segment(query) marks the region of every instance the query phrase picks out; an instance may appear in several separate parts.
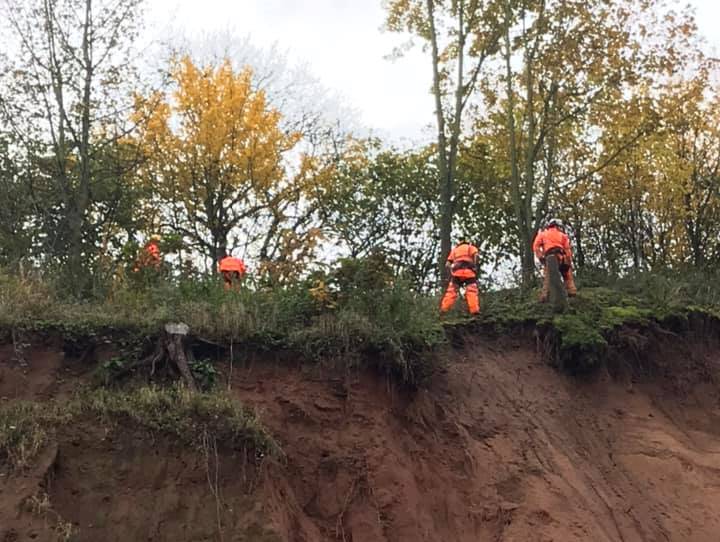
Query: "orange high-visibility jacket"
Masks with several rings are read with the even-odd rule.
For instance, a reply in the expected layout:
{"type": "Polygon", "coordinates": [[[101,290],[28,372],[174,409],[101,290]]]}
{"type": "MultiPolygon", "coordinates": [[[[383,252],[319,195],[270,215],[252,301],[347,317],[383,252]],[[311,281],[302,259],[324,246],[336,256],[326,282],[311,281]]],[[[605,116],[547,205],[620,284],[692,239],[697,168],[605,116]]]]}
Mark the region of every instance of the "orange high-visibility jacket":
{"type": "Polygon", "coordinates": [[[145,246],[143,252],[140,256],[140,266],[148,266],[159,267],[161,264],[161,256],[160,249],[156,241],[149,241],[145,246]]]}
{"type": "Polygon", "coordinates": [[[476,258],[479,251],[474,245],[467,243],[461,243],[451,250],[447,260],[451,267],[451,273],[454,277],[466,279],[471,279],[476,277],[476,258]]]}
{"type": "Polygon", "coordinates": [[[146,252],[151,255],[151,256],[156,258],[160,256],[160,250],[158,244],[154,241],[150,241],[145,247],[146,252]]]}
{"type": "Polygon", "coordinates": [[[533,243],[533,250],[537,257],[541,258],[553,249],[560,249],[567,258],[572,259],[572,252],[568,235],[563,232],[558,228],[553,227],[539,231],[533,243]]]}
{"type": "Polygon", "coordinates": [[[219,268],[221,272],[237,272],[242,276],[245,272],[245,267],[244,263],[241,259],[229,256],[227,256],[220,260],[219,264],[219,268]]]}
{"type": "Polygon", "coordinates": [[[156,241],[149,241],[142,249],[138,255],[133,268],[133,272],[138,272],[144,268],[153,268],[157,270],[162,266],[162,260],[160,250],[156,241]]]}

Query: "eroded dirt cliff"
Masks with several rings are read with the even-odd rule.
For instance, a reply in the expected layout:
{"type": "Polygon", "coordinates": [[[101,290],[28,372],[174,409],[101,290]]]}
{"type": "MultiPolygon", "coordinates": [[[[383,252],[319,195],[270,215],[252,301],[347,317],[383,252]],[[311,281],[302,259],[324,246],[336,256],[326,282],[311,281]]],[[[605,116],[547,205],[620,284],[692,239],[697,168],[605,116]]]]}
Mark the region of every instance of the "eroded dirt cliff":
{"type": "MultiPolygon", "coordinates": [[[[261,419],[281,446],[285,457],[248,462],[244,455],[214,443],[192,450],[163,437],[135,430],[111,431],[90,419],[58,429],[56,442],[42,453],[33,468],[0,477],[0,540],[57,540],[70,533],[67,539],[84,541],[185,540],[409,542],[424,541],[717,541],[720,530],[720,350],[715,342],[704,337],[656,336],[640,358],[630,350],[616,352],[607,367],[588,377],[569,377],[544,364],[530,338],[490,339],[468,333],[461,347],[446,352],[442,369],[419,391],[402,391],[372,372],[331,370],[273,361],[257,356],[234,363],[229,393],[258,411],[261,419]]],[[[89,364],[65,356],[57,345],[30,346],[24,367],[15,362],[11,345],[0,349],[0,394],[6,401],[29,399],[42,401],[67,395],[88,379],[89,364]]]]}

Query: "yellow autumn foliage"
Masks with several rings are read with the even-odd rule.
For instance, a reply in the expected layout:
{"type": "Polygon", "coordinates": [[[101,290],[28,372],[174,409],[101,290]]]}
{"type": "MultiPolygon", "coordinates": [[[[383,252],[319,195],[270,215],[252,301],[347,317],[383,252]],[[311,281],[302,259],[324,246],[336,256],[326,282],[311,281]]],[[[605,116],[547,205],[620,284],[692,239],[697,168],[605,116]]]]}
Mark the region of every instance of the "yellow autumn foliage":
{"type": "MultiPolygon", "coordinates": [[[[244,220],[257,220],[274,213],[283,202],[288,187],[287,154],[295,148],[301,134],[282,131],[280,112],[269,106],[264,91],[255,88],[251,68],[235,71],[228,59],[219,65],[198,67],[187,55],[174,63],[171,74],[174,90],[170,93],[155,93],[149,96],[136,98],[135,119],[140,125],[139,138],[145,157],[143,177],[152,194],[150,206],[167,210],[155,221],[167,223],[209,256],[216,259],[226,250],[229,233],[244,220]]],[[[302,159],[298,177],[305,175],[306,160],[302,159]]]]}

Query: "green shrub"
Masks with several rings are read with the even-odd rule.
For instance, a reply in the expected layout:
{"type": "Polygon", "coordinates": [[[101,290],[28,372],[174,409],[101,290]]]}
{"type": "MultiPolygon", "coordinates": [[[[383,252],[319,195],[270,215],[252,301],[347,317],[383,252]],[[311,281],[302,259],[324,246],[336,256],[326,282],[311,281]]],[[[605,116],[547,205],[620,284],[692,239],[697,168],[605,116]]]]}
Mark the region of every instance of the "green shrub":
{"type": "Polygon", "coordinates": [[[602,316],[599,322],[600,329],[609,330],[622,325],[646,325],[649,317],[652,316],[652,311],[648,309],[644,309],[631,305],[629,306],[609,306],[603,308],[602,316]]]}
{"type": "Polygon", "coordinates": [[[190,369],[195,380],[201,390],[208,391],[214,388],[220,374],[210,360],[204,359],[202,360],[194,360],[189,363],[190,369]]]}
{"type": "Polygon", "coordinates": [[[608,344],[595,323],[587,320],[580,315],[574,314],[564,314],[553,317],[552,324],[559,336],[558,360],[562,368],[571,372],[587,372],[597,367],[602,363],[608,344]]]}
{"type": "Polygon", "coordinates": [[[21,321],[45,319],[56,304],[53,290],[45,283],[36,279],[25,279],[0,271],[0,324],[10,324],[21,321]]]}
{"type": "Polygon", "coordinates": [[[94,377],[96,381],[103,385],[108,386],[113,382],[117,380],[118,376],[126,371],[127,364],[126,360],[120,357],[113,357],[105,361],[94,371],[94,377]]]}
{"type": "MultiPolygon", "coordinates": [[[[124,330],[138,336],[156,334],[168,320],[187,322],[193,334],[218,342],[232,342],[259,349],[289,349],[302,353],[307,361],[332,359],[351,365],[367,360],[407,381],[415,381],[429,349],[445,341],[445,334],[437,316],[437,299],[414,292],[412,285],[392,275],[383,258],[372,256],[361,259],[343,259],[330,271],[314,273],[308,280],[265,288],[247,281],[239,291],[225,291],[218,277],[179,277],[161,280],[149,287],[137,287],[119,281],[106,296],[80,301],[68,299],[43,282],[0,273],[0,326],[7,328],[55,328],[68,337],[91,336],[109,330],[124,330]]],[[[622,325],[645,325],[652,320],[678,327],[687,324],[687,311],[720,311],[720,281],[710,273],[688,272],[679,275],[660,272],[639,274],[618,279],[596,273],[588,276],[597,286],[580,288],[579,295],[570,302],[567,317],[577,318],[603,335],[622,325]]],[[[483,292],[480,324],[503,332],[554,320],[551,308],[537,302],[537,292],[516,289],[483,292]]],[[[563,323],[566,336],[571,332],[568,322],[563,323]]]]}
{"type": "Polygon", "coordinates": [[[36,405],[21,403],[15,403],[10,407],[0,409],[0,461],[7,462],[14,468],[22,468],[28,465],[30,461],[47,442],[47,433],[38,420],[40,414],[37,410],[36,405]]]}
{"type": "Polygon", "coordinates": [[[498,333],[512,332],[516,327],[537,322],[552,317],[552,310],[549,304],[538,303],[536,291],[529,293],[520,289],[503,290],[481,293],[481,312],[480,321],[485,324],[493,326],[498,333]]]}

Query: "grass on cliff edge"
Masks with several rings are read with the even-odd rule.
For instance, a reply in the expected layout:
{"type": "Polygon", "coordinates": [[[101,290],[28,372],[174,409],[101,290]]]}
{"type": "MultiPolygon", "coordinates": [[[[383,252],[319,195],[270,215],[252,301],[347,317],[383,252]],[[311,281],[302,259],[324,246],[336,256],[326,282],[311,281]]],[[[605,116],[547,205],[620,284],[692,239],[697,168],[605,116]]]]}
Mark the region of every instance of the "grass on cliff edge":
{"type": "MultiPolygon", "coordinates": [[[[68,335],[96,335],[112,329],[130,331],[140,336],[156,334],[167,321],[185,321],[195,335],[218,341],[240,343],[267,350],[287,348],[301,353],[306,360],[331,359],[353,364],[369,359],[405,383],[417,383],[433,371],[428,350],[445,341],[445,332],[437,314],[438,298],[418,294],[405,282],[388,275],[387,270],[371,260],[347,260],[328,273],[286,286],[244,288],[238,292],[225,292],[216,280],[164,281],[140,288],[120,283],[104,297],[81,301],[65,299],[50,283],[0,273],[0,329],[56,329],[68,335]]],[[[579,293],[564,314],[554,315],[548,305],[537,304],[537,291],[510,290],[483,292],[480,323],[503,334],[524,325],[540,325],[556,331],[562,356],[577,357],[579,352],[592,352],[598,360],[612,330],[625,324],[640,325],[650,322],[682,322],[692,310],[720,316],[720,282],[715,276],[693,272],[680,274],[648,273],[619,279],[585,280],[579,276],[579,293]]],[[[455,313],[463,320],[465,308],[459,301],[455,313]]]]}
{"type": "Polygon", "coordinates": [[[414,382],[424,370],[421,353],[444,341],[444,334],[437,317],[435,300],[415,293],[404,281],[385,276],[377,277],[358,266],[344,265],[336,273],[284,286],[267,287],[251,286],[236,292],[226,292],[215,279],[189,281],[159,281],[150,287],[138,288],[121,283],[105,297],[81,301],[64,298],[51,284],[0,273],[0,329],[58,330],[67,336],[89,336],[120,329],[138,336],[156,334],[166,322],[181,321],[189,324],[192,334],[214,341],[247,345],[262,350],[288,349],[301,353],[306,360],[341,360],[352,363],[370,359],[405,382],[414,382]]]}
{"type": "Polygon", "coordinates": [[[209,438],[216,438],[219,446],[236,449],[250,449],[263,454],[277,457],[282,454],[280,448],[262,425],[254,412],[243,407],[236,401],[223,393],[194,393],[184,388],[141,387],[130,391],[113,391],[102,389],[81,391],[68,402],[54,400],[49,402],[15,401],[0,404],[0,468],[4,465],[11,470],[26,468],[50,440],[57,428],[73,423],[78,420],[92,418],[109,427],[135,427],[157,434],[165,435],[187,445],[197,446],[209,438]]]}
{"type": "Polygon", "coordinates": [[[560,314],[554,314],[550,305],[537,303],[536,298],[515,290],[510,290],[492,293],[487,296],[481,321],[501,334],[525,325],[537,326],[553,339],[555,363],[572,372],[587,372],[601,363],[611,342],[615,341],[615,331],[624,326],[645,328],[653,324],[680,332],[688,327],[690,313],[700,314],[713,319],[720,319],[720,281],[715,275],[695,271],[681,274],[665,273],[646,273],[618,279],[580,283],[577,297],[570,300],[567,310],[560,314]]]}
{"type": "MultiPolygon", "coordinates": [[[[648,320],[662,321],[692,311],[720,314],[720,275],[699,272],[673,273],[666,272],[636,274],[619,279],[583,280],[581,275],[578,281],[578,297],[570,300],[569,309],[564,315],[577,316],[592,322],[599,330],[608,330],[624,323],[638,324],[648,320]]],[[[546,323],[556,318],[549,304],[537,303],[537,289],[530,294],[516,289],[488,292],[483,298],[483,309],[481,321],[502,331],[524,323],[546,323]]]]}

